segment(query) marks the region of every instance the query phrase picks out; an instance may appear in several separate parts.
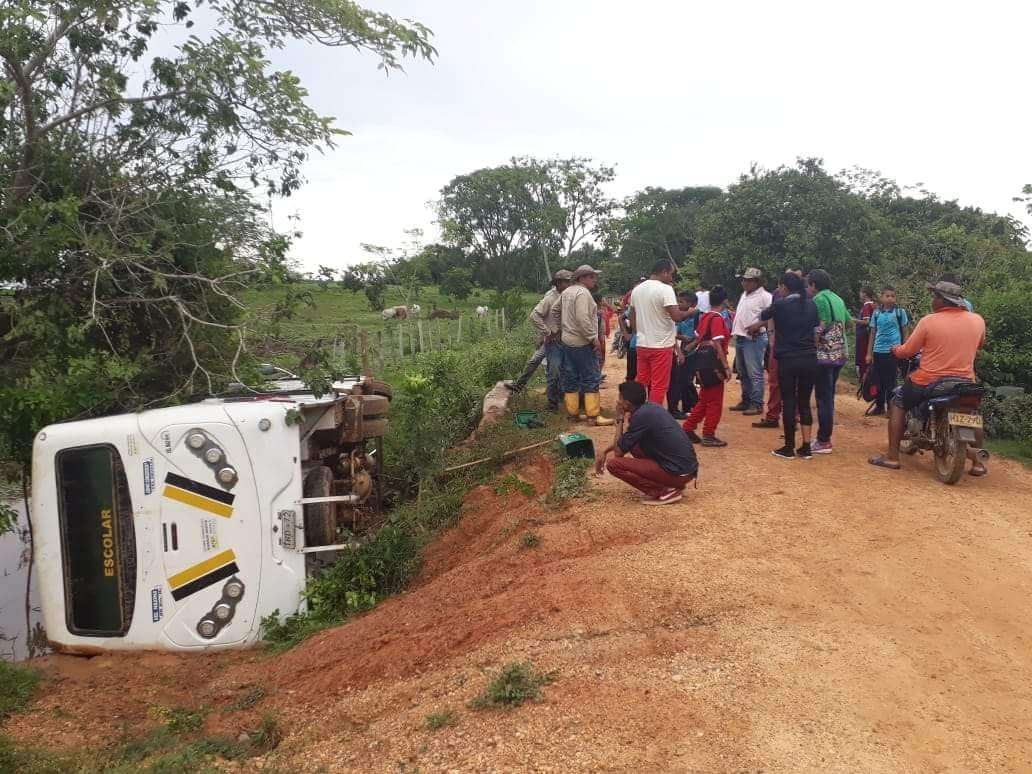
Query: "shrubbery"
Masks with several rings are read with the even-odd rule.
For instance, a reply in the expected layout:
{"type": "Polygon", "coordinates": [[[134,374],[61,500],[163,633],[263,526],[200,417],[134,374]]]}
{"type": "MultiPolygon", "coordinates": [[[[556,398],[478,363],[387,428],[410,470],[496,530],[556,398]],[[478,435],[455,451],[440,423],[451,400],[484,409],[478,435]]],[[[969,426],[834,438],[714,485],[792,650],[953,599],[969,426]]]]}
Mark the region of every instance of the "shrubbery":
{"type": "Polygon", "coordinates": [[[262,621],[264,639],[278,647],[288,647],[321,630],[374,607],[382,599],[401,590],[419,568],[421,550],[437,531],[456,521],[465,491],[461,481],[439,486],[435,479],[444,465],[445,451],[468,435],[478,423],[481,401],[486,389],[505,376],[513,375],[523,364],[529,346],[523,337],[515,335],[505,339],[486,342],[467,352],[439,352],[423,356],[401,374],[390,377],[396,389],[390,412],[391,428],[385,440],[387,491],[395,506],[384,525],[371,539],[344,553],[340,561],[307,583],[307,612],[292,614],[281,623],[276,614],[262,621]]]}

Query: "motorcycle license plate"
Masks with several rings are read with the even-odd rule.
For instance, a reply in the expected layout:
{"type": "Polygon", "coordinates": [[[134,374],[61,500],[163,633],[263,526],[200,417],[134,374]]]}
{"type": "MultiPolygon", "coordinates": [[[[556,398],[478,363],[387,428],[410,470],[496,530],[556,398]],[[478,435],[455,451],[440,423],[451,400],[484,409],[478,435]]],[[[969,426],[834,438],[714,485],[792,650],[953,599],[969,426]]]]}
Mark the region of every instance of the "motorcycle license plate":
{"type": "Polygon", "coordinates": [[[948,420],[950,425],[962,427],[983,428],[983,420],[981,416],[977,414],[970,414],[951,412],[948,415],[948,420]]]}

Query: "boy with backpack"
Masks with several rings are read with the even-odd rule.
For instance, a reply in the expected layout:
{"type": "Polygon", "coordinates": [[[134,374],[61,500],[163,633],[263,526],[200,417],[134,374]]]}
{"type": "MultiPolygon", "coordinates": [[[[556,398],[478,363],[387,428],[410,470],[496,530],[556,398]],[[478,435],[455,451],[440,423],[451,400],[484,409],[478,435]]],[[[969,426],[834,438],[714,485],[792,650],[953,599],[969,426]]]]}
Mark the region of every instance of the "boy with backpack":
{"type": "Polygon", "coordinates": [[[715,433],[722,415],[725,383],[731,376],[727,358],[731,329],[723,315],[727,298],[725,289],[719,285],[713,287],[710,292],[711,310],[701,316],[696,326],[695,333],[699,344],[692,358],[692,365],[700,385],[699,398],[682,426],[693,443],[711,447],[725,447],[728,443],[716,437],[715,433]],[[703,426],[703,434],[701,438],[694,432],[701,422],[703,426]]]}
{"type": "Polygon", "coordinates": [[[898,307],[896,289],[887,285],[881,292],[881,303],[871,316],[869,324],[868,348],[866,362],[872,368],[876,385],[875,406],[868,413],[873,416],[885,415],[887,403],[897,383],[898,361],[892,353],[893,347],[902,345],[906,342],[910,320],[906,310],[898,307]]]}
{"type": "Polygon", "coordinates": [[[694,292],[680,291],[677,295],[679,309],[690,313],[689,317],[676,324],[676,339],[670,384],[667,394],[667,407],[672,416],[678,420],[684,420],[698,400],[698,395],[694,383],[694,373],[689,360],[695,348],[695,325],[700,316],[697,309],[697,297],[694,292]]]}

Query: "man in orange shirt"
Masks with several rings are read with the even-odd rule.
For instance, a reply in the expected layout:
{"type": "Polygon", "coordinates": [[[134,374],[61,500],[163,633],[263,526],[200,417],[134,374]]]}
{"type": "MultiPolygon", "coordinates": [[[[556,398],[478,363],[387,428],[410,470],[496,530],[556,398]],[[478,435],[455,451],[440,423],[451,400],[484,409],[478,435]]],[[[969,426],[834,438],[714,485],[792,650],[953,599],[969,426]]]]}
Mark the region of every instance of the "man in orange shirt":
{"type": "MultiPolygon", "coordinates": [[[[892,354],[898,359],[910,359],[921,353],[920,368],[911,373],[892,401],[888,432],[888,450],[886,455],[873,457],[868,461],[873,465],[895,470],[900,469],[899,450],[905,427],[907,412],[932,397],[928,388],[945,378],[959,378],[975,381],[974,362],[977,351],[984,346],[986,326],[982,317],[967,310],[962,289],[953,282],[941,281],[927,286],[933,295],[932,306],[933,313],[922,318],[906,343],[892,348],[892,354]]],[[[968,450],[973,463],[972,474],[985,475],[985,468],[977,459],[973,449],[968,450]]]]}

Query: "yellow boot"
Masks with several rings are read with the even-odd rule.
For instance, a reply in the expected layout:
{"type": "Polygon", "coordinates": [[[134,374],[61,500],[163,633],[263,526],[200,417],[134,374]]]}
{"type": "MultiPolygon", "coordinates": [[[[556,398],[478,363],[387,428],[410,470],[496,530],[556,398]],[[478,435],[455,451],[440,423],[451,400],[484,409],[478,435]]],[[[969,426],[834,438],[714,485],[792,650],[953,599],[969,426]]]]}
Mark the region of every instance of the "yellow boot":
{"type": "Polygon", "coordinates": [[[585,393],[585,400],[586,412],[591,423],[597,426],[610,426],[615,424],[615,420],[605,417],[601,415],[601,410],[600,393],[585,393]]]}
{"type": "Polygon", "coordinates": [[[564,393],[564,404],[567,412],[570,418],[576,419],[579,413],[580,397],[578,392],[564,393]]]}

